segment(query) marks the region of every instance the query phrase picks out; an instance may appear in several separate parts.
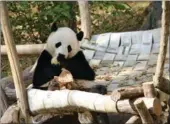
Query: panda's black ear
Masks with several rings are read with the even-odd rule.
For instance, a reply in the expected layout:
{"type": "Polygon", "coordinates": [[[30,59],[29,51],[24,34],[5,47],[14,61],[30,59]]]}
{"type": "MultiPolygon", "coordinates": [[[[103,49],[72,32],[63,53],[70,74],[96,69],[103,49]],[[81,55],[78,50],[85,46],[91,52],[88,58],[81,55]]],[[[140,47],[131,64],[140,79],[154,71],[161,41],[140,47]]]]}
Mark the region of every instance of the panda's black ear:
{"type": "Polygon", "coordinates": [[[77,40],[80,41],[81,41],[84,35],[84,32],[83,31],[79,31],[81,32],[77,33],[77,40]]]}
{"type": "Polygon", "coordinates": [[[55,32],[58,28],[56,24],[56,22],[54,22],[51,27],[51,32],[55,32]]]}

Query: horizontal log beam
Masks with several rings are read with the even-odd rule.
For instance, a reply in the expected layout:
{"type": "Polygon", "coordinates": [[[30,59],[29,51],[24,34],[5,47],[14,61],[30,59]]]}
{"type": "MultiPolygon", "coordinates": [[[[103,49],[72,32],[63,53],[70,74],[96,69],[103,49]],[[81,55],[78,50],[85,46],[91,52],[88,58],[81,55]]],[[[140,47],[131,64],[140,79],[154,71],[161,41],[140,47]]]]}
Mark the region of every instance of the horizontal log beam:
{"type": "MultiPolygon", "coordinates": [[[[35,55],[33,54],[37,55],[35,54],[40,54],[41,52],[44,48],[45,44],[26,44],[22,45],[16,45],[16,48],[18,55],[35,55]]],[[[5,45],[1,45],[0,51],[1,49],[1,55],[7,55],[7,50],[5,45]]]]}
{"type": "Polygon", "coordinates": [[[73,111],[79,111],[87,109],[92,111],[105,112],[117,112],[116,105],[116,103],[112,101],[109,95],[103,95],[95,93],[90,93],[82,91],[74,90],[63,90],[49,91],[45,91],[34,89],[29,89],[28,92],[28,98],[30,109],[30,110],[33,114],[53,112],[56,113],[62,113],[62,111],[68,112],[73,111]]]}
{"type": "Polygon", "coordinates": [[[91,93],[82,91],[74,90],[64,90],[48,91],[44,91],[35,89],[31,89],[31,88],[32,87],[28,88],[28,95],[30,110],[32,114],[47,113],[52,112],[57,114],[59,113],[60,114],[65,112],[78,111],[76,112],[87,110],[100,112],[115,113],[120,113],[118,112],[125,113],[138,114],[133,104],[135,102],[142,99],[146,105],[147,109],[152,113],[158,115],[160,115],[161,111],[161,106],[159,100],[155,98],[139,98],[134,100],[121,100],[117,102],[113,101],[110,96],[111,95],[103,95],[95,93],[91,93]]]}
{"type": "MultiPolygon", "coordinates": [[[[40,54],[43,49],[44,49],[45,45],[46,44],[26,44],[22,45],[16,45],[16,48],[18,55],[35,55],[40,54]]],[[[1,45],[0,48],[0,54],[3,55],[7,55],[6,46],[5,45],[1,45]]]]}

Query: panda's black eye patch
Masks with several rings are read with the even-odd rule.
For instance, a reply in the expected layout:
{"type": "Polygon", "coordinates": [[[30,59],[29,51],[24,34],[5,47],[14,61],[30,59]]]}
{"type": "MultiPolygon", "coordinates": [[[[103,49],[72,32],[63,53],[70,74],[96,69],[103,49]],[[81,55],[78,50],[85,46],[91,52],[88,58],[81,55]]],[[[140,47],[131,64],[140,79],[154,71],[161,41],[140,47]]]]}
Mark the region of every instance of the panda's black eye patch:
{"type": "Polygon", "coordinates": [[[67,47],[68,51],[69,52],[73,51],[72,50],[71,46],[70,45],[67,47]]]}
{"type": "Polygon", "coordinates": [[[61,46],[61,42],[59,42],[55,44],[56,49],[57,48],[61,46]]]}

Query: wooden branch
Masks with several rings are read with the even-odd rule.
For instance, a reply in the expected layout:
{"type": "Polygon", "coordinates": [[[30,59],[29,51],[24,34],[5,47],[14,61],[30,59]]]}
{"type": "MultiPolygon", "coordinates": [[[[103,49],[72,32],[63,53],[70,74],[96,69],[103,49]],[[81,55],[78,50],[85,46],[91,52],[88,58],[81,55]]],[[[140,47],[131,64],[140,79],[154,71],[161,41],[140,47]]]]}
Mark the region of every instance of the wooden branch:
{"type": "MultiPolygon", "coordinates": [[[[170,2],[168,1],[164,1],[166,0],[162,1],[162,11],[163,9],[162,16],[162,21],[161,36],[160,45],[158,58],[157,63],[156,70],[154,78],[154,85],[159,88],[159,87],[163,88],[161,86],[163,86],[162,81],[163,72],[164,68],[164,65],[166,57],[168,44],[169,30],[169,28],[170,24],[169,26],[170,18],[169,20],[170,16],[170,2]]],[[[170,93],[170,89],[169,87],[169,91],[170,93]]],[[[165,85],[164,87],[166,87],[165,85]]],[[[161,89],[163,90],[165,89],[161,89]]]]}
{"type": "Polygon", "coordinates": [[[143,86],[144,96],[148,98],[153,98],[157,96],[157,93],[152,82],[147,82],[142,84],[143,86]]]}
{"type": "MultiPolygon", "coordinates": [[[[41,53],[45,46],[45,44],[25,44],[23,45],[16,45],[17,54],[20,55],[35,55],[33,54],[38,55],[41,53]]],[[[1,55],[6,55],[7,54],[7,50],[6,45],[1,45],[0,48],[1,46],[0,51],[1,49],[1,55]]]]}
{"type": "Polygon", "coordinates": [[[112,100],[117,101],[123,99],[129,98],[129,99],[137,97],[143,96],[143,90],[141,86],[130,86],[128,87],[124,87],[114,90],[111,95],[112,100]]]}
{"type": "Polygon", "coordinates": [[[147,108],[144,102],[142,101],[144,100],[139,100],[141,101],[137,101],[134,103],[135,107],[137,110],[141,118],[143,124],[154,124],[154,122],[148,110],[147,109],[147,108]]]}
{"type": "Polygon", "coordinates": [[[125,124],[142,124],[140,117],[136,115],[135,115],[131,117],[125,124]]]}
{"type": "Polygon", "coordinates": [[[16,90],[16,92],[18,100],[17,99],[18,104],[21,109],[23,115],[25,119],[25,122],[28,123],[29,117],[29,109],[27,99],[27,97],[24,85],[22,81],[23,81],[21,75],[21,71],[19,67],[19,61],[16,50],[15,45],[14,43],[12,34],[9,22],[7,6],[5,1],[0,1],[1,3],[0,12],[1,10],[1,18],[2,30],[4,38],[5,43],[7,48],[8,57],[10,64],[13,77],[16,90]]]}

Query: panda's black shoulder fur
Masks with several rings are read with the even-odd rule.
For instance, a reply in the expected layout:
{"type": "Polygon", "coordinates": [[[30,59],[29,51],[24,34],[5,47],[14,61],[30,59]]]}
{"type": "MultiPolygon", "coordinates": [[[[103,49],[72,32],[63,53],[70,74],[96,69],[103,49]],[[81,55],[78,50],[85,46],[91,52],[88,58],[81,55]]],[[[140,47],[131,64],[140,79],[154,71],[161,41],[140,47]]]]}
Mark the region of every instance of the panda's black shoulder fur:
{"type": "Polygon", "coordinates": [[[40,86],[46,83],[52,79],[54,78],[52,77],[59,75],[61,72],[61,67],[59,65],[55,65],[51,64],[51,61],[52,57],[45,49],[41,54],[37,62],[37,65],[34,72],[33,79],[33,87],[36,88],[40,88],[40,86]]]}
{"type": "Polygon", "coordinates": [[[84,55],[82,51],[79,51],[74,57],[67,59],[63,59],[65,58],[60,59],[60,62],[61,66],[65,68],[70,71],[73,76],[74,79],[79,79],[90,80],[94,80],[95,78],[95,73],[94,71],[90,66],[84,55]]]}

